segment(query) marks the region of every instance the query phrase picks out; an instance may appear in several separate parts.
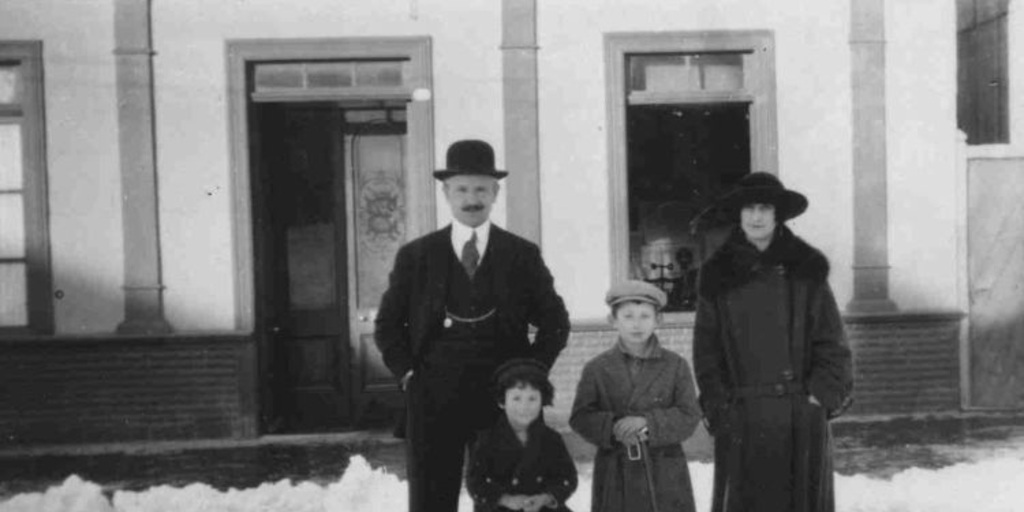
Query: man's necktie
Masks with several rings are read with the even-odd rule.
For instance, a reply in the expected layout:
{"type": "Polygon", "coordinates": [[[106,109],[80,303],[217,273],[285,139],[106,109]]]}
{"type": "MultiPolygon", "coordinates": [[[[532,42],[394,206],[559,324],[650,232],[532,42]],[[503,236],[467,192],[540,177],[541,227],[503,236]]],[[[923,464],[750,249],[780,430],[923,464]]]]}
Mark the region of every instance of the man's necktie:
{"type": "Polygon", "coordinates": [[[470,278],[474,276],[479,264],[480,255],[476,247],[477,237],[476,233],[474,230],[471,238],[464,244],[461,256],[461,262],[470,278]]]}

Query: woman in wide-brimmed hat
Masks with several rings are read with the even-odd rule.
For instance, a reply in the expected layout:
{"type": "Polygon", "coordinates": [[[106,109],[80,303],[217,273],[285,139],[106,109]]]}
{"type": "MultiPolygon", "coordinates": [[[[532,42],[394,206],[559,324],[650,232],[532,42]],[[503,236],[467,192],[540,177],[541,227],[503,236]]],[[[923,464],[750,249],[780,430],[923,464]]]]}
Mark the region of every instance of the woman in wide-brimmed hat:
{"type": "Polygon", "coordinates": [[[830,432],[828,421],[842,412],[851,402],[852,378],[851,356],[836,303],[827,280],[830,265],[822,253],[792,233],[784,223],[806,211],[808,203],[804,195],[785,188],[775,175],[754,172],[741,179],[736,188],[720,198],[708,214],[735,223],[729,238],[701,268],[694,340],[693,360],[707,427],[715,439],[715,475],[712,511],[718,512],[797,511],[834,511],[830,432]]]}

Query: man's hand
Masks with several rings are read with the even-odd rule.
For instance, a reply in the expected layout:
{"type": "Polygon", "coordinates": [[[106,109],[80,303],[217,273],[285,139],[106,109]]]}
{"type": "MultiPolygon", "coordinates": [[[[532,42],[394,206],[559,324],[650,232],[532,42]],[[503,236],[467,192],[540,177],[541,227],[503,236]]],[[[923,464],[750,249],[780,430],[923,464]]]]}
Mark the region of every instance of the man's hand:
{"type": "Polygon", "coordinates": [[[821,403],[815,398],[813,394],[808,394],[808,402],[816,406],[821,407],[821,403]]]}
{"type": "Polygon", "coordinates": [[[641,432],[647,427],[647,421],[645,417],[641,416],[626,416],[617,421],[613,426],[613,434],[616,440],[624,444],[645,439],[641,432]]]}

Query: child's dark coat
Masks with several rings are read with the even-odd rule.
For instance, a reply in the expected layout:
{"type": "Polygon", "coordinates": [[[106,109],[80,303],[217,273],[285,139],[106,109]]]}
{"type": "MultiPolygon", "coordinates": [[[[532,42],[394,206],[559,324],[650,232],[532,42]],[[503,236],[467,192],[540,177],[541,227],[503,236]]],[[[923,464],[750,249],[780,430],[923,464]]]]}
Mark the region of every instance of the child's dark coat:
{"type": "Polygon", "coordinates": [[[551,493],[561,506],[556,509],[544,508],[540,510],[551,512],[572,512],[564,504],[577,487],[577,473],[575,465],[560,434],[546,426],[540,418],[529,427],[527,445],[523,445],[517,438],[504,414],[492,429],[480,433],[471,455],[471,461],[466,480],[468,490],[474,501],[476,512],[504,511],[508,509],[498,506],[498,501],[503,494],[515,495],[519,494],[528,495],[551,493]]]}

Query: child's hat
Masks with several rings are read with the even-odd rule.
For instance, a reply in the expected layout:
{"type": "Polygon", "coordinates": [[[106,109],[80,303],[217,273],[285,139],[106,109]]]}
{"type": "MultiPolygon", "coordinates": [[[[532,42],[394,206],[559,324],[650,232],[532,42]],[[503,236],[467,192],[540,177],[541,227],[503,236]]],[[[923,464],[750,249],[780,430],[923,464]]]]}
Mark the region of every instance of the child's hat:
{"type": "Polygon", "coordinates": [[[498,367],[494,373],[494,381],[500,383],[528,376],[534,376],[542,380],[546,380],[548,375],[548,369],[546,365],[534,359],[526,358],[516,358],[507,361],[498,367]]]}
{"type": "Polygon", "coordinates": [[[650,283],[644,281],[634,280],[628,280],[613,285],[606,295],[605,301],[607,305],[612,307],[623,302],[640,302],[652,304],[659,310],[665,306],[667,302],[667,297],[664,291],[650,283]]]}

